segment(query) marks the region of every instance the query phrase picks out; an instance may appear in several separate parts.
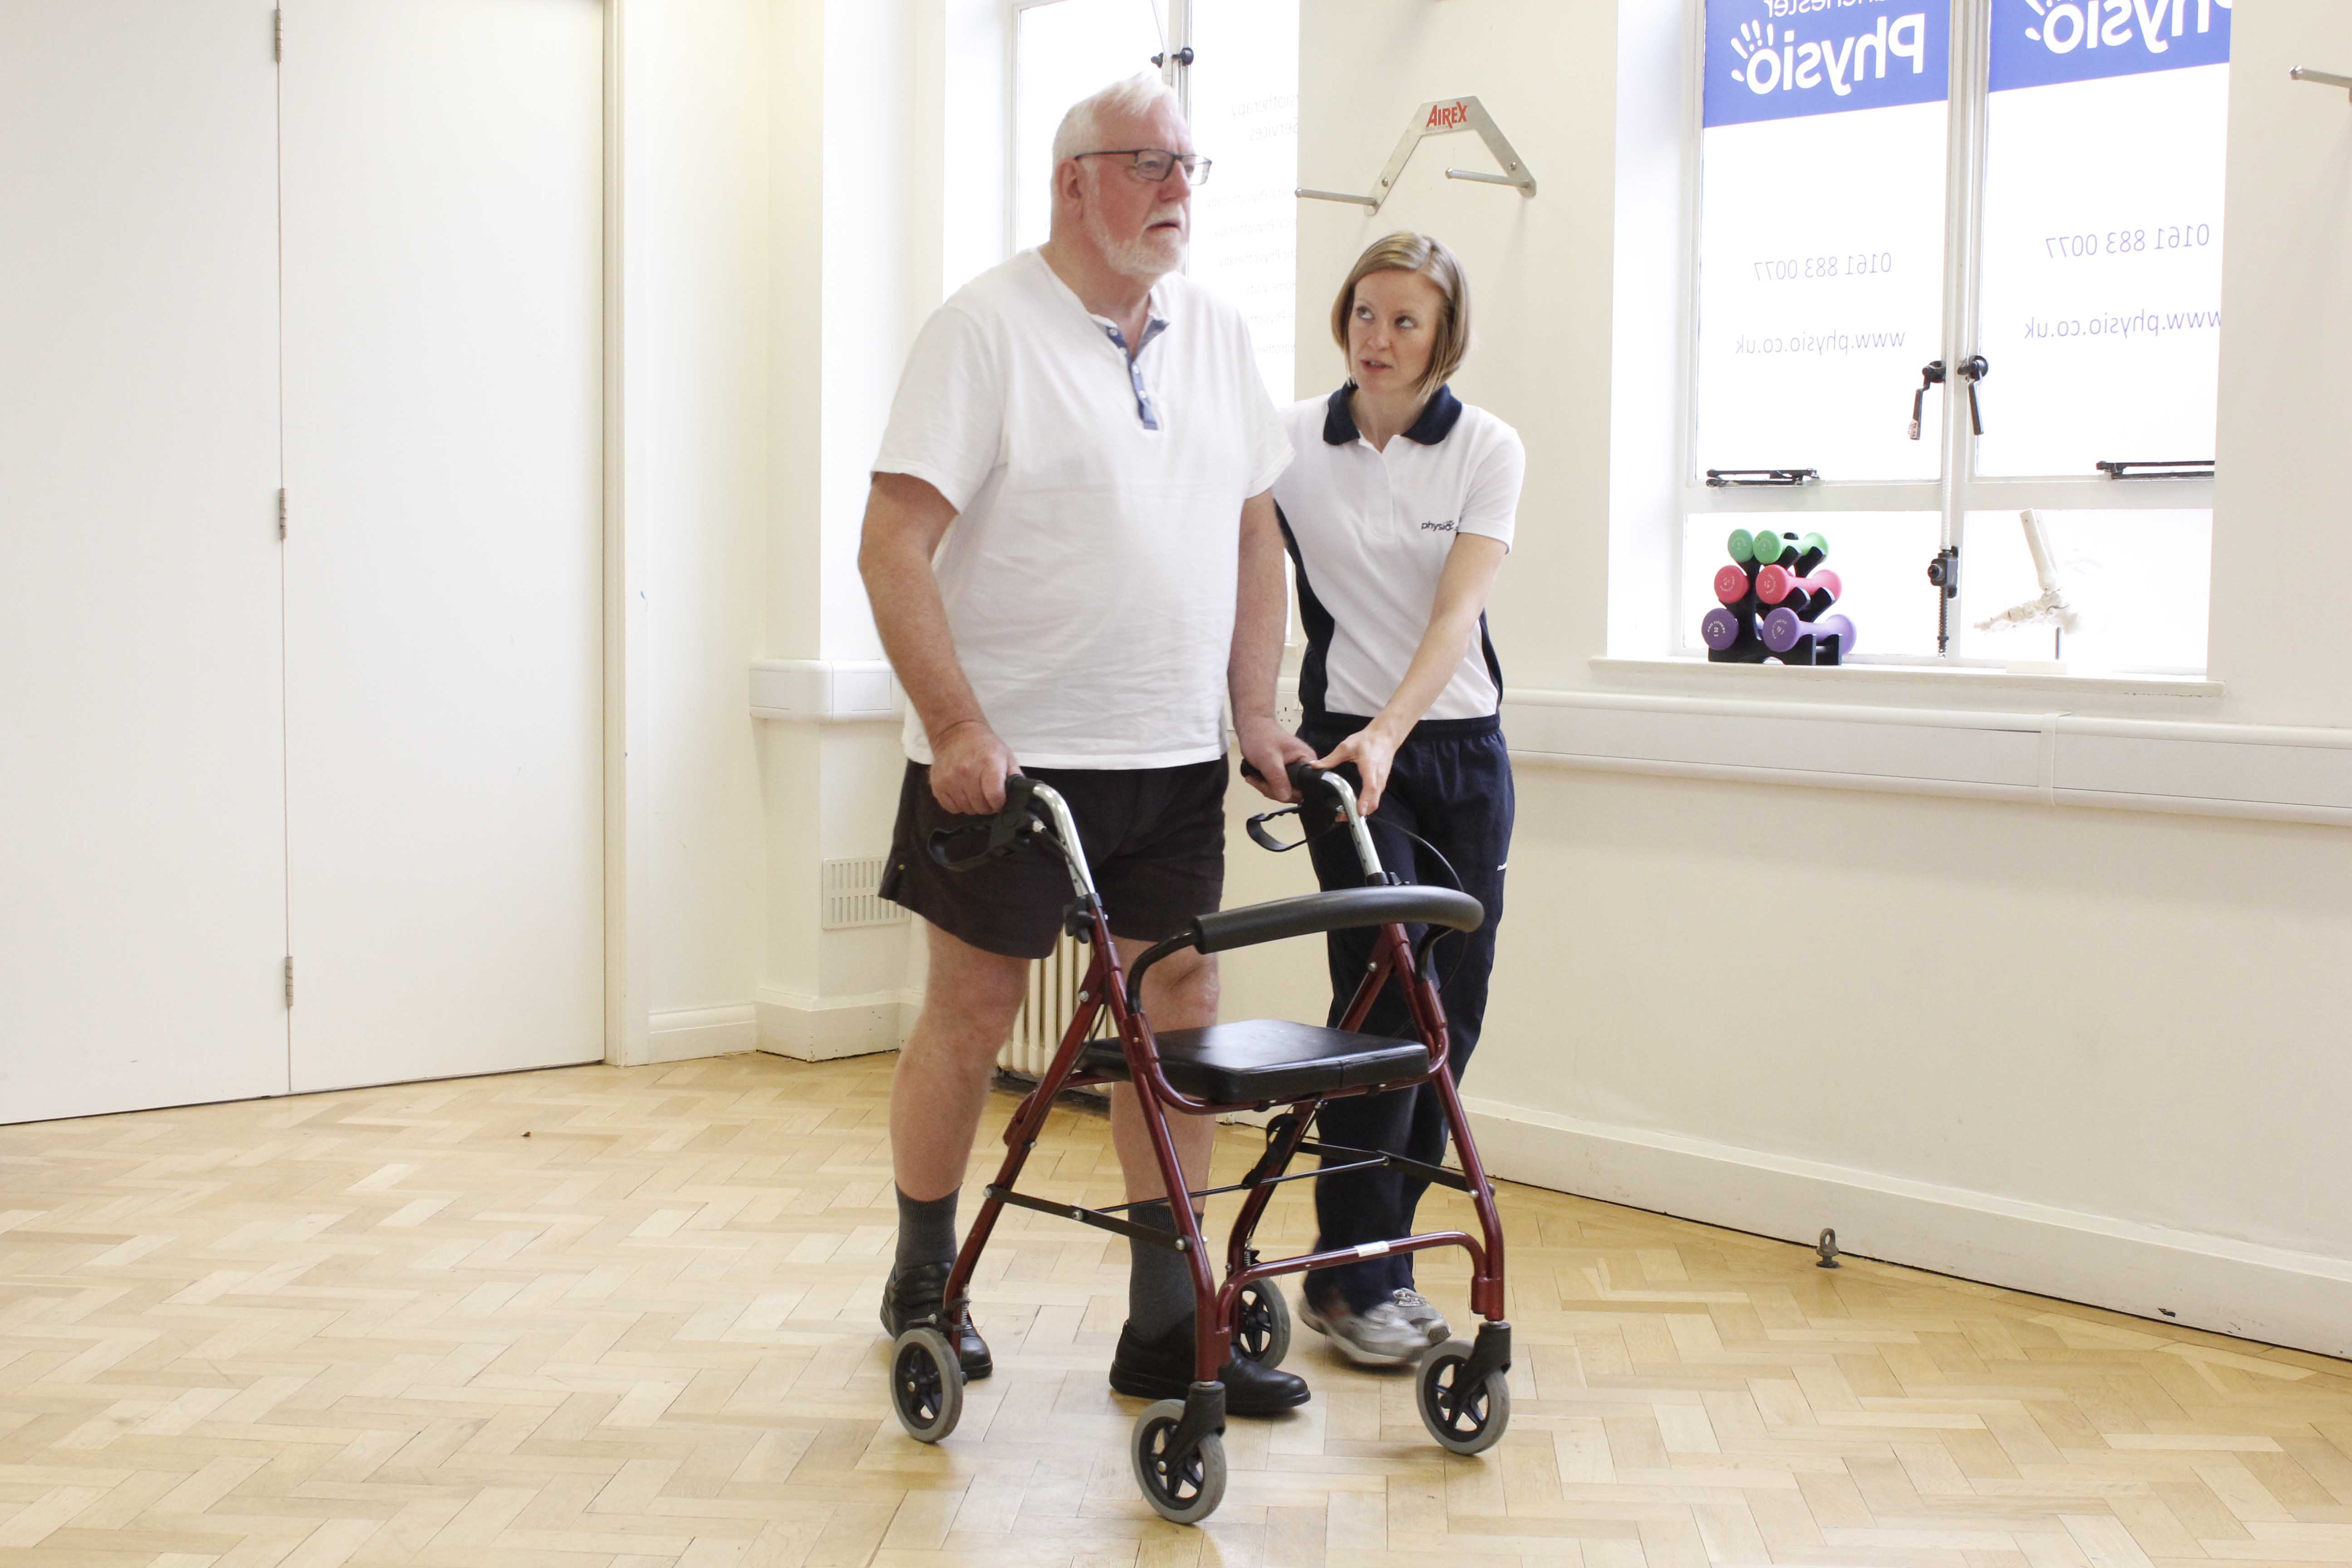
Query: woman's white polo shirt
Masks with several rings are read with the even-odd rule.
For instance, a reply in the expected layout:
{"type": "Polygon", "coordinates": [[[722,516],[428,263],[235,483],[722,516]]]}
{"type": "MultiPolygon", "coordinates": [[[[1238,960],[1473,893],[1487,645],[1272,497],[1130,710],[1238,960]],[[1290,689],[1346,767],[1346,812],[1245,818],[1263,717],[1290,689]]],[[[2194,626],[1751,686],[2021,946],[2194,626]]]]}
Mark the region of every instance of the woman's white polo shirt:
{"type": "MultiPolygon", "coordinates": [[[[1440,387],[1413,426],[1380,450],[1361,437],[1350,413],[1349,386],[1328,397],[1295,403],[1281,416],[1297,458],[1274,489],[1295,566],[1307,649],[1301,668],[1300,696],[1309,715],[1376,716],[1398,689],[1427,628],[1447,555],[1461,532],[1511,542],[1525,471],[1524,447],[1513,427],[1440,387]]],[[[1503,679],[1481,616],[1480,636],[1424,716],[1432,721],[1484,718],[1497,712],[1503,679]]]]}

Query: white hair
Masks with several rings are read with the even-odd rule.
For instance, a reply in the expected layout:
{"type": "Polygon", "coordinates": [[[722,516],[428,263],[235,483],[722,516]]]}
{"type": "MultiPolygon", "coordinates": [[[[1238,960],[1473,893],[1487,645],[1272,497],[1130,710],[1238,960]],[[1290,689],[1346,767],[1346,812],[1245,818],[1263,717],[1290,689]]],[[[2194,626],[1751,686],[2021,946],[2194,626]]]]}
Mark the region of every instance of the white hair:
{"type": "Polygon", "coordinates": [[[1103,120],[1114,116],[1140,118],[1162,101],[1175,108],[1178,97],[1155,72],[1143,71],[1108,86],[1072,106],[1063,119],[1053,141],[1052,156],[1056,174],[1061,163],[1084,153],[1099,150],[1103,120]]]}

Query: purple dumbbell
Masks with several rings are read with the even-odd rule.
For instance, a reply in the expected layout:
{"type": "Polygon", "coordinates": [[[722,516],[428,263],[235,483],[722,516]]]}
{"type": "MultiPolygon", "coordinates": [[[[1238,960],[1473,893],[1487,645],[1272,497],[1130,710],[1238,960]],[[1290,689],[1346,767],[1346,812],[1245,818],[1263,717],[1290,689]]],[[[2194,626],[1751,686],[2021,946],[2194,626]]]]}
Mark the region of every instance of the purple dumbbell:
{"type": "Polygon", "coordinates": [[[1766,648],[1775,655],[1784,655],[1796,647],[1800,640],[1809,636],[1819,641],[1833,637],[1838,637],[1840,657],[1849,654],[1854,649],[1854,629],[1850,619],[1843,615],[1830,615],[1808,623],[1792,609],[1785,605],[1773,610],[1764,618],[1761,636],[1766,648]]]}
{"type": "Polygon", "coordinates": [[[1702,639],[1708,648],[1718,652],[1727,650],[1754,636],[1752,618],[1726,606],[1719,605],[1709,610],[1703,618],[1701,627],[1702,639]]]}

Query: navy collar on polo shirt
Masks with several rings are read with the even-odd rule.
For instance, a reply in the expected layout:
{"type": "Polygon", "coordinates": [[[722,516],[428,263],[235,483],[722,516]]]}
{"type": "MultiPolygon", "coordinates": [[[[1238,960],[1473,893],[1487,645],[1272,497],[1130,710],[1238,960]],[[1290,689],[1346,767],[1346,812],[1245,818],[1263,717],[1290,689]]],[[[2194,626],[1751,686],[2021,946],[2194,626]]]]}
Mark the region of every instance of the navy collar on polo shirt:
{"type": "MultiPolygon", "coordinates": [[[[1408,439],[1427,447],[1445,440],[1461,417],[1465,406],[1445,384],[1432,395],[1412,426],[1402,433],[1408,439]]],[[[1328,445],[1345,446],[1362,438],[1352,416],[1349,400],[1356,384],[1349,381],[1328,399],[1323,437],[1328,445]]]]}

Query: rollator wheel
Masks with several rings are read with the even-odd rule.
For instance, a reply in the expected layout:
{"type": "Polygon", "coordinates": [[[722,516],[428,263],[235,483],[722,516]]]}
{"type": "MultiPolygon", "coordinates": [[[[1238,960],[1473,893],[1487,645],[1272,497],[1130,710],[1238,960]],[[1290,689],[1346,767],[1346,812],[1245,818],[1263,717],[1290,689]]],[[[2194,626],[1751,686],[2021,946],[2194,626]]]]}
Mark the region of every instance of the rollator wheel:
{"type": "Polygon", "coordinates": [[[895,1413],[909,1436],[923,1443],[937,1443],[951,1433],[961,1416],[964,1381],[959,1359],[943,1332],[934,1326],[925,1325],[907,1328],[894,1342],[891,1358],[891,1396],[895,1413]]]}
{"type": "Polygon", "coordinates": [[[1425,1428],[1441,1446],[1455,1454],[1473,1455],[1485,1451],[1500,1440],[1508,1426],[1511,1407],[1507,1374],[1499,1370],[1487,1374],[1478,1385],[1465,1387],[1460,1383],[1473,1350],[1466,1342],[1453,1340],[1431,1349],[1422,1358],[1417,1377],[1417,1405],[1425,1428]]]}
{"type": "Polygon", "coordinates": [[[1190,1454],[1170,1454],[1168,1447],[1184,1415],[1185,1402],[1170,1398],[1149,1405],[1138,1416],[1131,1442],[1131,1460],[1136,1479],[1147,1501],[1162,1517],[1179,1524],[1192,1524],[1211,1514],[1220,1505],[1226,1487],[1227,1468],[1220,1435],[1205,1433],[1190,1454]]]}
{"type": "Polygon", "coordinates": [[[1267,1368],[1278,1367],[1286,1356],[1292,1340],[1292,1319],[1286,1300],[1278,1286],[1270,1280],[1259,1280],[1244,1287],[1239,1294],[1234,1333],[1234,1351],[1267,1368]]]}

